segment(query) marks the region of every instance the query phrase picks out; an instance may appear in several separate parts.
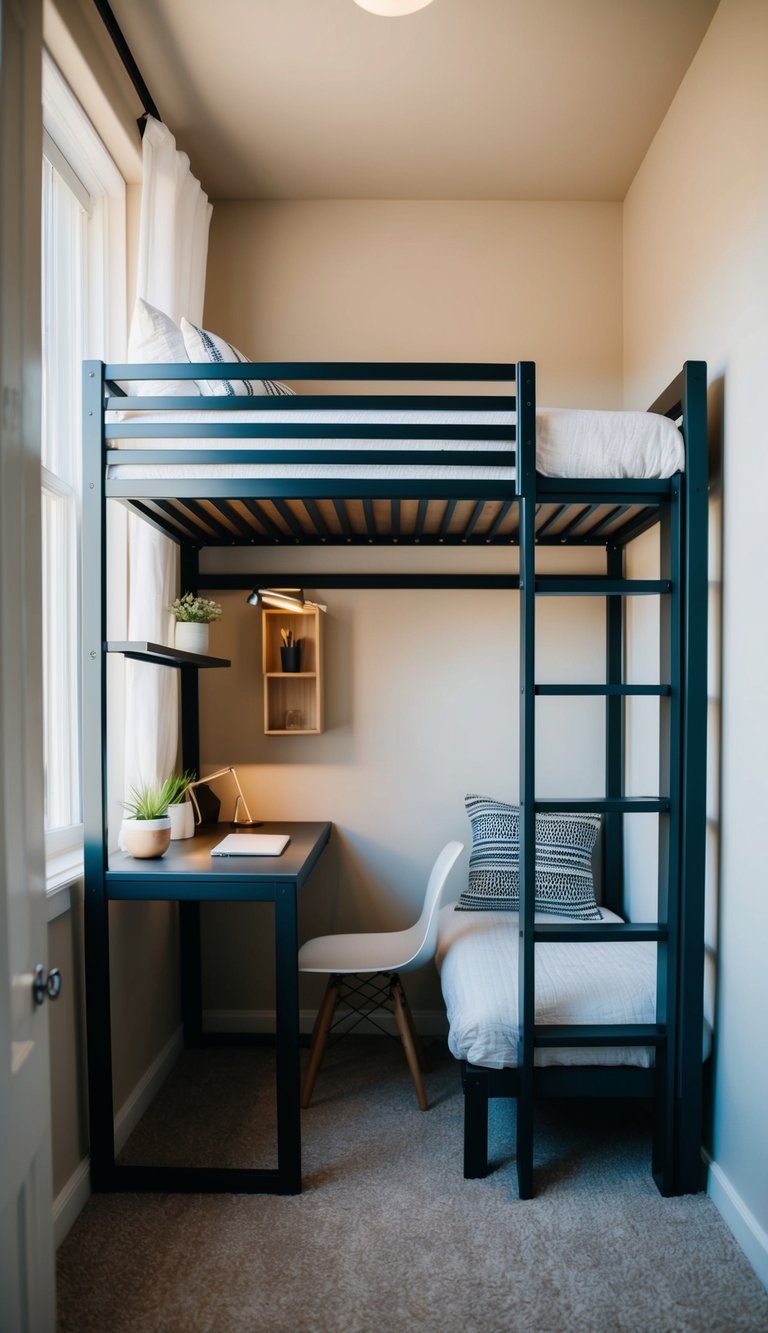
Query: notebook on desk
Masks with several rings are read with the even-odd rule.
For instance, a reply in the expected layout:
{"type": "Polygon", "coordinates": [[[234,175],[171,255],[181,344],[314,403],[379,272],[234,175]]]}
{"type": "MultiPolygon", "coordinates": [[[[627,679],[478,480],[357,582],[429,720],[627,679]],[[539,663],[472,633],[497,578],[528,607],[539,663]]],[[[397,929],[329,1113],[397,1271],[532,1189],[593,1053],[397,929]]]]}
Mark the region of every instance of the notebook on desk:
{"type": "Polygon", "coordinates": [[[281,834],[265,834],[233,833],[224,837],[224,839],[211,849],[211,856],[279,856],[290,841],[289,835],[281,834]]]}

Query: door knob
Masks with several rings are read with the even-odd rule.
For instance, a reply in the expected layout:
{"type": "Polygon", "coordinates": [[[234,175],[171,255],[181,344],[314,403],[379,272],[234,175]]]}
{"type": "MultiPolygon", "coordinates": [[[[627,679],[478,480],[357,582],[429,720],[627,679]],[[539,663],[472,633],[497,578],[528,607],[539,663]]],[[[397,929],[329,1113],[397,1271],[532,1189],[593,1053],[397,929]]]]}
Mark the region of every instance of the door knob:
{"type": "Polygon", "coordinates": [[[44,964],[36,964],[32,989],[36,1005],[42,1005],[46,998],[56,1000],[61,992],[62,980],[59,969],[55,967],[50,969],[46,977],[44,964]]]}

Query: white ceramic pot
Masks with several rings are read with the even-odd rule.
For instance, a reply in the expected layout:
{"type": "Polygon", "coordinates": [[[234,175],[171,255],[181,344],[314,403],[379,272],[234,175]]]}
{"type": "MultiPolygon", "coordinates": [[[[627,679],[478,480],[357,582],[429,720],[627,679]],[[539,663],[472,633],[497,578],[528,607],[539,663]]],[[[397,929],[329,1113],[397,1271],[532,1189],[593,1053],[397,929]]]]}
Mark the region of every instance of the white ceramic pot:
{"type": "Polygon", "coordinates": [[[133,857],[142,859],[157,858],[163,855],[169,846],[171,838],[171,819],[167,816],[152,820],[124,819],[122,831],[122,842],[127,853],[133,857]]]}
{"type": "Polygon", "coordinates": [[[175,629],[175,646],[180,650],[192,653],[203,654],[207,653],[209,642],[209,625],[196,622],[177,621],[175,629]]]}
{"type": "Polygon", "coordinates": [[[168,813],[171,823],[171,840],[187,839],[194,836],[195,830],[194,810],[191,801],[185,800],[179,803],[169,805],[168,813]]]}

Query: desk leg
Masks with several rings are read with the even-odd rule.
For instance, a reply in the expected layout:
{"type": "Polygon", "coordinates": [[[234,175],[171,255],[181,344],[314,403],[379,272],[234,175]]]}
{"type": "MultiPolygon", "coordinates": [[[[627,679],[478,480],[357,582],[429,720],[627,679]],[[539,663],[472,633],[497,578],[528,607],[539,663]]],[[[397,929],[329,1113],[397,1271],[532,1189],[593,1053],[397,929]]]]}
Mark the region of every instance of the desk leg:
{"type": "Polygon", "coordinates": [[[276,1014],[276,1055],[278,1168],[288,1193],[301,1193],[300,1081],[299,994],[297,908],[297,891],[295,885],[279,885],[275,901],[276,1014]]]}
{"type": "Polygon", "coordinates": [[[92,856],[86,848],[85,889],[85,964],[91,1184],[94,1191],[108,1190],[111,1186],[115,1163],[110,990],[108,903],[104,887],[103,871],[91,867],[92,856]]]}
{"type": "Polygon", "coordinates": [[[181,1002],[185,1047],[193,1047],[202,1045],[202,1012],[200,903],[196,901],[184,901],[179,903],[180,978],[181,1002]]]}

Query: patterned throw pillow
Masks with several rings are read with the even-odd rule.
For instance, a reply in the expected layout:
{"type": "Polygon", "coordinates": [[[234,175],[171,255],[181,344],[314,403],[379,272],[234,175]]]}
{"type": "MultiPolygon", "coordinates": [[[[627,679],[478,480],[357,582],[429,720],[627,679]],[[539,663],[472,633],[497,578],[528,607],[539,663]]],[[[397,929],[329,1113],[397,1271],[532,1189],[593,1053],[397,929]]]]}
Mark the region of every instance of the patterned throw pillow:
{"type": "MultiPolygon", "coordinates": [[[[251,360],[219,336],[196,326],[182,317],[181,328],[187,354],[191,363],[209,362],[215,364],[230,362],[243,364],[251,360]]],[[[294,395],[294,391],[284,384],[271,380],[216,379],[196,381],[200,392],[205,395],[248,396],[277,396],[294,395]]]]}
{"type": "MultiPolygon", "coordinates": [[[[603,918],[596,904],[592,873],[591,856],[599,832],[600,818],[599,814],[553,813],[536,814],[535,911],[569,917],[578,921],[599,921],[603,918]]],[[[467,889],[462,893],[456,910],[519,910],[519,806],[468,793],[465,804],[471,825],[472,839],[467,889]]]]}

